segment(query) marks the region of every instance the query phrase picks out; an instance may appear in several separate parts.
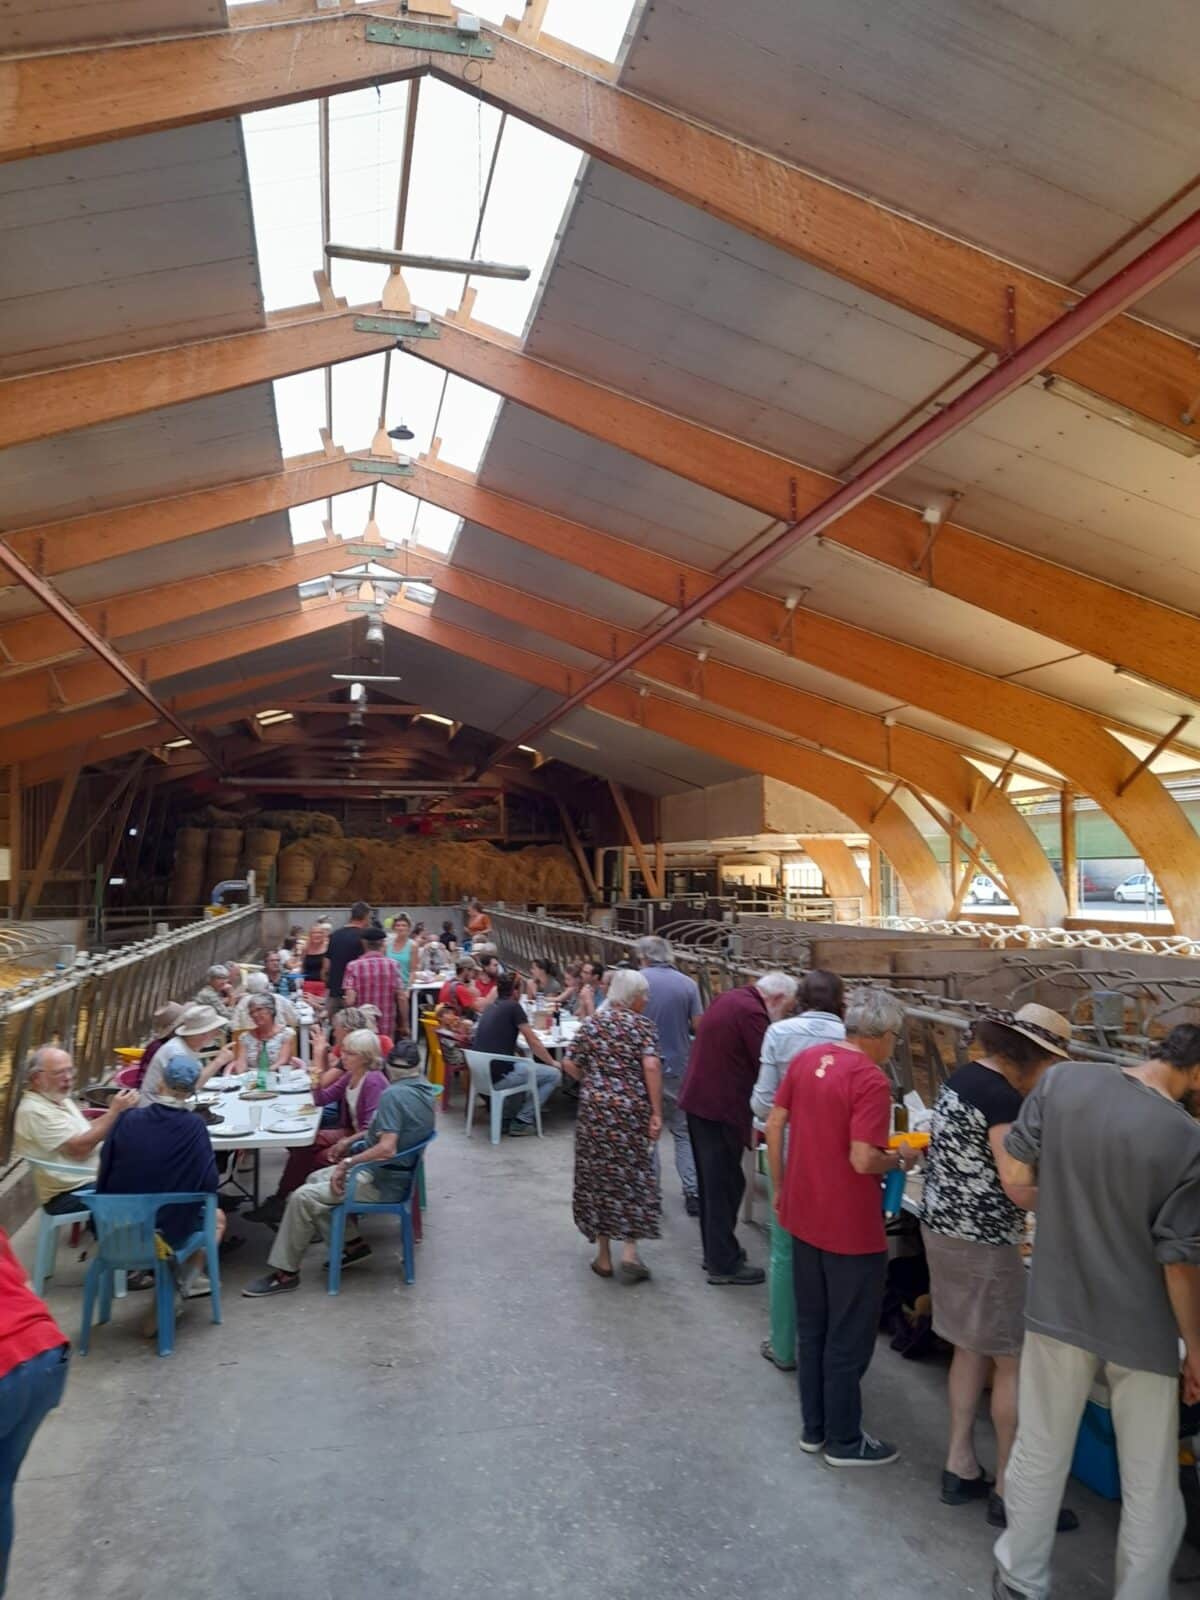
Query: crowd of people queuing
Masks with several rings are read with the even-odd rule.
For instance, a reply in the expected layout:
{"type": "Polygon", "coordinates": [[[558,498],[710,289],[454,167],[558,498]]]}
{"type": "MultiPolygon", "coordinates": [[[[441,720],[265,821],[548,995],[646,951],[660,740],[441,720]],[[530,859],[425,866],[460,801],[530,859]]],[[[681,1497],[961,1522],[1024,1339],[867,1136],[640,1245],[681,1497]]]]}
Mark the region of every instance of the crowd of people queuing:
{"type": "MultiPolygon", "coordinates": [[[[265,1272],[242,1292],[260,1298],[296,1290],[308,1246],[324,1238],[353,1165],[373,1164],[356,1182],[362,1199],[400,1199],[411,1181],[414,1148],[432,1132],[435,1095],[409,1032],[408,992],[417,974],[442,978],[429,1010],[447,1072],[466,1069],[465,1049],[488,1056],[493,1090],[531,1088],[543,1106],[567,1078],[577,1086],[573,1214],[597,1276],[633,1285],[652,1279],[641,1246],[662,1232],[661,1133],[668,1132],[685,1211],[698,1222],[706,1283],[720,1289],[767,1284],[769,1330],[760,1352],[776,1369],[797,1375],[800,1449],[839,1469],[887,1466],[901,1451],[863,1426],[862,1383],[876,1347],[889,1258],[882,1180],[912,1170],[918,1152],[892,1137],[898,1084],[889,1070],[904,1014],[886,989],[846,986],[832,971],[769,972],[707,1004],[660,937],[638,940],[635,961],[534,959],[526,976],[501,964],[486,910],[472,902],[461,942],[450,921],[433,935],[401,913],[385,926],[360,902],[342,927],[295,928],[256,972],[215,965],[194,997],[160,1007],[140,1061],[103,1111],[89,1116],[71,1097],[73,1062],[53,1045],[32,1052],[15,1124],[16,1149],[34,1158],[38,1201],[50,1212],[76,1211],[80,1186],[111,1192],[217,1192],[222,1176],[200,1119],[179,1116],[210,1077],[295,1063],[298,1001],[319,1007],[308,1070],[323,1124],[313,1144],[290,1151],[275,1192],[247,1216],[275,1232],[265,1272]],[[761,1148],[771,1209],[767,1270],[752,1263],[736,1232],[749,1151],[761,1148]],[[547,1011],[575,1018],[560,1061],[544,1044],[547,1011]]],[[[973,1057],[942,1084],[933,1111],[918,1208],[936,1332],[951,1347],[948,1441],[939,1494],[949,1507],[980,1502],[999,1536],[992,1592],[1001,1600],[1049,1595],[1052,1540],[1079,1522],[1061,1502],[1082,1412],[1098,1373],[1108,1380],[1124,1490],[1115,1593],[1119,1600],[1164,1600],[1184,1519],[1175,1468],[1180,1403],[1200,1400],[1200,1035],[1200,1027],[1177,1026],[1140,1067],[1070,1060],[1071,1024],[1040,1004],[1013,1011],[986,1010],[975,1020],[973,1057]],[[990,1475],[976,1454],[976,1414],[989,1387],[996,1457],[990,1475]],[[1031,1263],[1026,1260],[1029,1213],[1038,1217],[1031,1263]]],[[[66,1342],[27,1290],[0,1235],[0,1349],[17,1356],[0,1375],[0,1545],[10,1531],[12,1479],[40,1418],[59,1401],[66,1370],[66,1342]]],[[[535,1133],[533,1096],[505,1096],[509,1137],[535,1133]]],[[[204,1295],[209,1287],[196,1262],[177,1264],[180,1296],[204,1295]]],[[[159,1229],[168,1246],[191,1235],[194,1215],[163,1216],[159,1229]]],[[[371,1246],[350,1229],[342,1264],[365,1260],[371,1246]]]]}

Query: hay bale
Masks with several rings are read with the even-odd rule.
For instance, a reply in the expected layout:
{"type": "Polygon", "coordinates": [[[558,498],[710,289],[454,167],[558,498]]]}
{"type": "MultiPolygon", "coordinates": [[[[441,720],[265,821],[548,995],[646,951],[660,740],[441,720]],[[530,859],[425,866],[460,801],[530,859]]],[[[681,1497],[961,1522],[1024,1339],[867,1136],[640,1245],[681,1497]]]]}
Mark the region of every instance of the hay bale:
{"type": "Polygon", "coordinates": [[[248,859],[252,856],[272,859],[278,855],[282,842],[283,835],[282,830],[262,827],[256,827],[245,830],[245,851],[248,859]]]}
{"type": "Polygon", "coordinates": [[[182,827],[177,831],[175,841],[175,858],[178,863],[187,860],[202,860],[207,849],[208,829],[193,827],[182,827]]]}

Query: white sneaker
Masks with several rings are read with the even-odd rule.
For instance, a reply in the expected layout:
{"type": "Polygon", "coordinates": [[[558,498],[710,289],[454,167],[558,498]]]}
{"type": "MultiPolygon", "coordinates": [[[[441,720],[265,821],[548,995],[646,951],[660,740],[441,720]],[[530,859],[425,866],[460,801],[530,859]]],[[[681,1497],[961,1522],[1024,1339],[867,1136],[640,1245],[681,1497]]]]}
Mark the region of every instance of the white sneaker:
{"type": "Polygon", "coordinates": [[[183,1286],[182,1294],[185,1299],[203,1298],[211,1295],[212,1287],[210,1279],[204,1273],[198,1273],[183,1286]]]}

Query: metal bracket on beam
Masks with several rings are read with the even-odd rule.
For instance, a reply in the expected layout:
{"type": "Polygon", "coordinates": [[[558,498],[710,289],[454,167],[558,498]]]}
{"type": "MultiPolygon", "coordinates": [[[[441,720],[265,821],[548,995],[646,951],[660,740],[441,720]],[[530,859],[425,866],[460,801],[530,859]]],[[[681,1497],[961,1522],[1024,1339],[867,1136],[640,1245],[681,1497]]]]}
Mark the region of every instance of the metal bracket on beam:
{"type": "Polygon", "coordinates": [[[359,332],[389,334],[399,339],[410,339],[415,338],[436,339],[441,336],[434,322],[391,316],[362,316],[354,318],[354,329],[359,332]]]}
{"type": "MultiPolygon", "coordinates": [[[[369,475],[375,475],[393,477],[412,477],[414,472],[412,461],[389,460],[382,458],[355,458],[350,461],[351,470],[369,475]]],[[[374,550],[378,552],[380,547],[374,546],[374,550]]]]}
{"type": "Polygon", "coordinates": [[[470,34],[451,29],[401,22],[367,21],[365,35],[367,42],[489,60],[494,58],[494,47],[487,39],[478,34],[470,34]]]}

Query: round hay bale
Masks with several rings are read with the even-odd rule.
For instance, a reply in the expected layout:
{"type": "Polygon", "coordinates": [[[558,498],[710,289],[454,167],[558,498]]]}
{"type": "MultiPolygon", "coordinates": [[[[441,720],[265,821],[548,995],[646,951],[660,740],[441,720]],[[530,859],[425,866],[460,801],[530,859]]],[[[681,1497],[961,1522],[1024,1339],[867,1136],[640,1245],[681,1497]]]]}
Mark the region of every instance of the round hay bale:
{"type": "Polygon", "coordinates": [[[313,853],[303,841],[297,841],[280,852],[278,859],[278,875],[281,885],[285,880],[306,889],[316,877],[316,862],[313,853]]]}
{"type": "Polygon", "coordinates": [[[174,906],[193,906],[201,903],[204,886],[203,862],[197,861],[185,863],[176,867],[171,879],[168,893],[169,901],[174,906]]]}
{"type": "Polygon", "coordinates": [[[183,827],[176,832],[175,849],[176,862],[202,859],[207,847],[208,829],[183,827]]]}
{"type": "Polygon", "coordinates": [[[282,831],[277,829],[256,827],[247,829],[245,833],[245,846],[246,856],[273,858],[278,855],[282,842],[282,831]]]}

